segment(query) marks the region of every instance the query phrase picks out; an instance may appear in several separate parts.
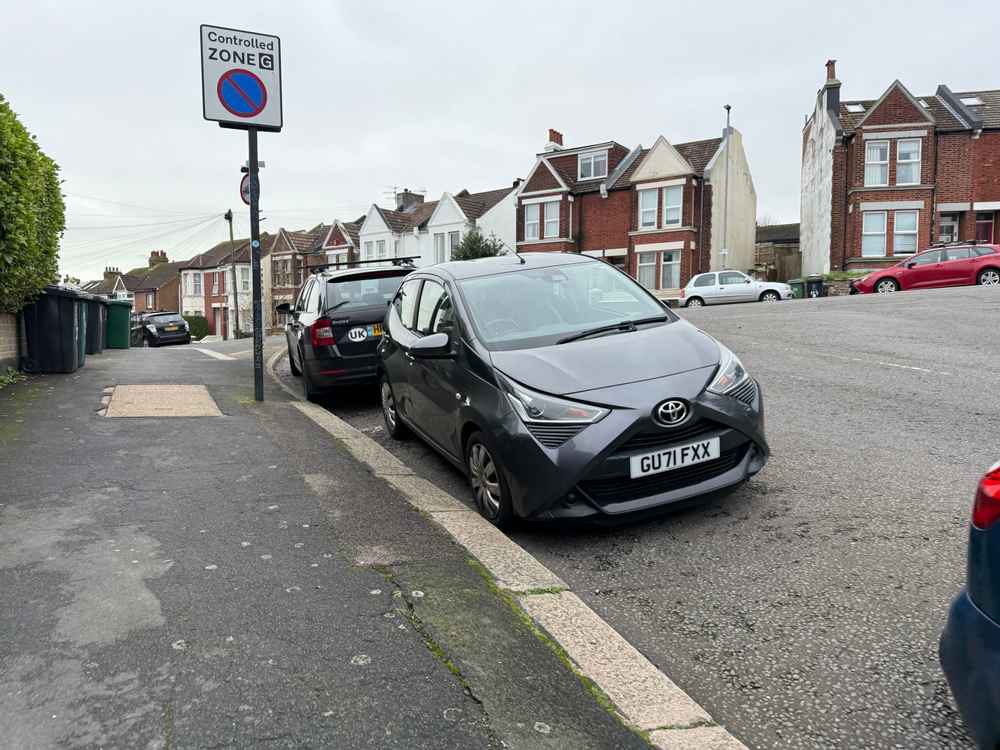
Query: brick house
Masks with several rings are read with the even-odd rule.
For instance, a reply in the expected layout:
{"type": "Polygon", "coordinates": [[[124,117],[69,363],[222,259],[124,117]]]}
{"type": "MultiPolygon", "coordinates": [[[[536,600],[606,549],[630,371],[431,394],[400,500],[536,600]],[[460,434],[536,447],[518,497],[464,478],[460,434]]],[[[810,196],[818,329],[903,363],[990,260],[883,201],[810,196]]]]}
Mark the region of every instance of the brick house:
{"type": "Polygon", "coordinates": [[[133,269],[122,277],[128,289],[133,295],[133,313],[154,312],[179,312],[179,289],[180,277],[179,270],[184,264],[177,262],[169,262],[165,251],[153,250],[150,255],[148,269],[133,269]]]}
{"type": "MultiPolygon", "coordinates": [[[[207,319],[210,334],[228,338],[235,334],[236,330],[245,333],[253,331],[251,260],[249,238],[220,243],[183,264],[181,270],[181,304],[184,315],[201,315],[207,319]]],[[[262,235],[262,242],[266,239],[266,235],[262,235]]]]}
{"type": "Polygon", "coordinates": [[[319,240],[327,233],[329,227],[321,224],[311,230],[295,231],[280,229],[267,247],[267,261],[262,256],[262,264],[266,262],[269,266],[268,291],[263,297],[271,297],[263,315],[266,327],[271,328],[284,325],[284,317],[274,312],[274,306],[283,302],[292,302],[305,279],[310,257],[319,240]]]}
{"type": "Polygon", "coordinates": [[[82,291],[107,299],[112,299],[133,301],[133,294],[129,289],[130,284],[133,288],[139,279],[123,274],[117,267],[105,267],[101,280],[88,281],[81,286],[82,291]]]}
{"type": "Polygon", "coordinates": [[[344,222],[336,219],[329,227],[318,248],[322,255],[324,263],[343,263],[360,260],[360,246],[359,233],[365,217],[361,217],[351,222],[344,222]]]}
{"type": "Polygon", "coordinates": [[[928,247],[932,242],[976,239],[988,242],[1000,240],[1000,91],[954,92],[942,83],[931,96],[914,96],[900,80],[894,81],[878,99],[842,101],[834,60],[826,62],[827,78],[817,95],[813,112],[806,120],[802,140],[801,248],[804,274],[883,267],[928,247]]]}
{"type": "Polygon", "coordinates": [[[696,273],[721,268],[751,269],[754,262],[756,194],[739,131],[730,127],[722,137],[673,145],[661,135],[648,150],[640,146],[631,149],[615,141],[565,148],[561,132],[549,130],[549,140],[519,191],[516,222],[518,250],[579,252],[604,259],[628,272],[648,288],[672,295],[696,273]]]}

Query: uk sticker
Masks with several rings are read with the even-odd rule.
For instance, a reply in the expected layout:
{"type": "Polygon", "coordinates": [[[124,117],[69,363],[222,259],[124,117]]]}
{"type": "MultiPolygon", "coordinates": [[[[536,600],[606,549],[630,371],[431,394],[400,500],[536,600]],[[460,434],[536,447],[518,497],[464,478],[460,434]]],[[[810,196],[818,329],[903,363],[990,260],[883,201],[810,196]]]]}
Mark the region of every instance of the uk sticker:
{"type": "Polygon", "coordinates": [[[348,333],[348,339],[353,342],[361,342],[365,340],[368,334],[365,328],[358,327],[351,329],[348,333]]]}

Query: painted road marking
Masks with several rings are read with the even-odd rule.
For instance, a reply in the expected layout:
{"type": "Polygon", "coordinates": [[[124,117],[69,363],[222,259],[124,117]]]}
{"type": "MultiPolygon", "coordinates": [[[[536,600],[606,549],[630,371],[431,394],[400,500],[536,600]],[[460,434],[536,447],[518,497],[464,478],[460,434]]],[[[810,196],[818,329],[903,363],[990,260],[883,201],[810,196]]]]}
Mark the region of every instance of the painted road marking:
{"type": "Polygon", "coordinates": [[[663,750],[710,748],[721,750],[747,750],[744,744],[713,721],[710,715],[567,587],[562,580],[531,555],[458,499],[433,486],[432,498],[427,497],[427,485],[377,442],[322,407],[304,400],[284,384],[273,370],[285,351],[277,351],[268,359],[267,368],[273,380],[298,400],[292,405],[322,428],[354,456],[399,491],[408,502],[440,526],[487,569],[499,586],[513,594],[524,612],[568,654],[577,672],[592,681],[610,698],[625,721],[638,731],[647,732],[652,745],[663,750]]]}
{"type": "Polygon", "coordinates": [[[217,359],[230,361],[234,361],[235,357],[211,350],[197,347],[192,347],[192,350],[200,352],[206,355],[217,359]]]}

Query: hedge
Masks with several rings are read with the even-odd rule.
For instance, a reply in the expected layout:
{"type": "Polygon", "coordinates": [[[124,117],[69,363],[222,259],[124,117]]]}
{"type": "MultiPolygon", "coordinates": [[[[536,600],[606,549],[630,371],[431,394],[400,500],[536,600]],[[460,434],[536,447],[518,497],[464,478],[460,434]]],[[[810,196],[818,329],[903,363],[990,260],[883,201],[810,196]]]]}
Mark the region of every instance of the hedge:
{"type": "Polygon", "coordinates": [[[190,335],[192,339],[199,339],[203,338],[209,334],[209,324],[205,317],[198,315],[184,315],[183,318],[188,323],[190,335]]]}

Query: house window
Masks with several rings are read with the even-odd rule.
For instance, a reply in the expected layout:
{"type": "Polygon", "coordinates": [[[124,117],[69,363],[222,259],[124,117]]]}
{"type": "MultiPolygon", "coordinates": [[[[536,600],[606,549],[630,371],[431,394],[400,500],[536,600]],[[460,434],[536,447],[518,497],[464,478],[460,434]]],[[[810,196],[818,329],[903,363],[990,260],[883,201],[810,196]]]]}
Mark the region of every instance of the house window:
{"type": "Polygon", "coordinates": [[[434,233],[434,263],[443,263],[445,260],[445,233],[434,233]]]}
{"type": "Polygon", "coordinates": [[[394,239],[394,246],[393,257],[400,257],[400,239],[394,239]]]}
{"type": "Polygon", "coordinates": [[[656,226],[657,216],[657,206],[658,190],[654,189],[639,190],[639,228],[651,228],[656,226]]]}
{"type": "Polygon", "coordinates": [[[374,258],[373,253],[373,242],[369,241],[364,243],[364,260],[371,260],[374,258]]]}
{"type": "Polygon", "coordinates": [[[956,214],[942,214],[940,218],[939,227],[939,241],[946,243],[957,242],[959,237],[959,220],[956,214]]]}
{"type": "Polygon", "coordinates": [[[862,251],[862,257],[881,257],[886,255],[886,229],[887,213],[882,211],[863,212],[862,251]]]}
{"type": "Polygon", "coordinates": [[[994,214],[991,212],[978,212],[976,215],[976,237],[977,241],[989,244],[993,244],[993,236],[994,214]]]}
{"type": "Polygon", "coordinates": [[[544,238],[559,237],[559,223],[560,219],[559,215],[560,205],[560,201],[544,202],[544,238]]]}
{"type": "Polygon", "coordinates": [[[219,295],[219,278],[220,274],[217,272],[212,274],[212,295],[219,295]]]}
{"type": "Polygon", "coordinates": [[[668,252],[663,252],[661,258],[661,289],[676,289],[680,287],[680,251],[670,251],[668,252]]]}
{"type": "Polygon", "coordinates": [[[540,204],[535,203],[525,205],[525,221],[524,234],[525,240],[535,240],[539,239],[539,226],[540,204]]]}
{"type": "Polygon", "coordinates": [[[250,268],[240,267],[240,278],[241,290],[245,292],[250,291],[250,268]]]}
{"type": "Polygon", "coordinates": [[[377,240],[376,243],[376,253],[377,259],[382,259],[386,257],[386,245],[385,240],[377,240]]]}
{"type": "Polygon", "coordinates": [[[874,141],[866,144],[865,171],[864,182],[865,186],[888,186],[889,141],[874,141]]]}
{"type": "Polygon", "coordinates": [[[894,232],[893,255],[906,255],[915,253],[917,249],[918,211],[912,210],[894,211],[894,232]]]}
{"type": "Polygon", "coordinates": [[[921,139],[906,139],[897,141],[897,152],[896,185],[915,185],[920,183],[921,139]]]}
{"type": "Polygon", "coordinates": [[[146,309],[152,309],[155,305],[155,293],[146,293],[146,309]]]}
{"type": "Polygon", "coordinates": [[[637,269],[637,278],[638,282],[648,289],[656,289],[656,259],[657,253],[653,252],[644,252],[638,254],[637,259],[638,264],[637,269]]]}
{"type": "Polygon", "coordinates": [[[460,243],[461,239],[460,231],[453,231],[448,233],[448,246],[449,252],[448,257],[450,258],[460,243]]]}
{"type": "Polygon", "coordinates": [[[193,283],[193,294],[201,296],[202,292],[202,276],[200,272],[196,272],[191,276],[193,283]]]}
{"type": "Polygon", "coordinates": [[[578,180],[603,178],[607,175],[607,151],[595,153],[585,154],[580,155],[578,161],[578,180]]]}
{"type": "Polygon", "coordinates": [[[663,224],[665,227],[672,226],[680,226],[682,214],[683,186],[679,185],[664,188],[664,214],[663,224]]]}

